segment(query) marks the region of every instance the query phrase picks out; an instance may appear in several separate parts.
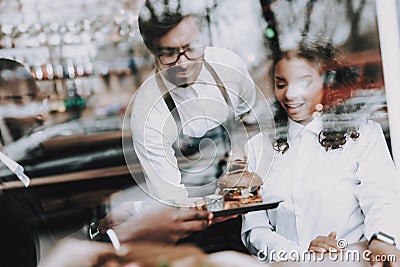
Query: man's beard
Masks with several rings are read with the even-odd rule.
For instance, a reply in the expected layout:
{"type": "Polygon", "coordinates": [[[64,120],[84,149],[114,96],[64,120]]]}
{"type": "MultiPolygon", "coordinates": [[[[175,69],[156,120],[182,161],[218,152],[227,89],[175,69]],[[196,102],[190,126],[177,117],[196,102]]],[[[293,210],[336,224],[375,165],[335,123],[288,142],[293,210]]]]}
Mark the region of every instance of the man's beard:
{"type": "MultiPolygon", "coordinates": [[[[166,79],[173,84],[178,87],[187,87],[193,85],[196,81],[198,77],[198,75],[200,71],[200,66],[190,66],[186,68],[186,69],[179,66],[175,66],[168,68],[166,71],[166,79]],[[188,77],[178,77],[178,73],[182,72],[186,72],[188,71],[192,72],[192,75],[188,77]],[[199,68],[198,72],[197,68],[199,68]]],[[[202,64],[200,63],[192,63],[195,64],[202,64]]]]}

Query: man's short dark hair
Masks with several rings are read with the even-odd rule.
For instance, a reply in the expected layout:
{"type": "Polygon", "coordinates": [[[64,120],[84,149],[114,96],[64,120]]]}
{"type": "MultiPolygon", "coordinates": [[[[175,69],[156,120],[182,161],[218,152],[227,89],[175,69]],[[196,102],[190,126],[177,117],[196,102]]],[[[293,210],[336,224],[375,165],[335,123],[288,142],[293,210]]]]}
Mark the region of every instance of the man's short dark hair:
{"type": "Polygon", "coordinates": [[[168,4],[163,1],[158,1],[159,3],[155,0],[146,0],[140,12],[139,17],[139,29],[142,36],[144,42],[150,51],[154,51],[153,42],[154,40],[162,37],[174,27],[180,23],[184,17],[181,12],[179,5],[175,11],[170,10],[168,4]],[[160,4],[163,8],[163,10],[156,10],[155,4],[160,4]]]}
{"type": "Polygon", "coordinates": [[[139,29],[144,42],[147,47],[150,51],[154,51],[153,42],[166,34],[173,28],[181,22],[185,17],[192,16],[198,20],[198,17],[194,14],[183,14],[179,0],[176,7],[172,8],[168,1],[160,0],[146,0],[140,11],[138,20],[139,24],[139,29]]]}

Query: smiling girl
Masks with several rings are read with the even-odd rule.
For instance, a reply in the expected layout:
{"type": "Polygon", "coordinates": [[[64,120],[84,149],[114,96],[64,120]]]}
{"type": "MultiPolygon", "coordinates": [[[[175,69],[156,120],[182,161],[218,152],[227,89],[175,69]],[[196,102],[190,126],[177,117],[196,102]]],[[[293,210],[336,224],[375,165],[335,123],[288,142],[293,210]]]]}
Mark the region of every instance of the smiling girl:
{"type": "Polygon", "coordinates": [[[323,252],[333,248],[338,249],[337,241],[344,238],[349,244],[369,239],[371,251],[378,246],[381,253],[393,248],[392,244],[379,241],[374,236],[381,232],[395,240],[400,238],[399,217],[399,202],[400,184],[380,124],[353,115],[351,106],[346,106],[346,99],[356,87],[357,78],[352,70],[341,66],[337,51],[329,42],[320,39],[312,41],[304,41],[296,49],[280,52],[275,58],[272,70],[275,96],[279,105],[275,120],[278,128],[276,139],[271,142],[261,133],[250,140],[247,147],[250,171],[255,171],[262,177],[266,178],[262,187],[264,201],[278,196],[284,200],[277,209],[249,213],[243,217],[242,240],[251,252],[256,254],[262,251],[269,261],[283,260],[271,251],[309,251],[323,252]],[[272,161],[267,155],[274,148],[274,156],[271,169],[261,164],[272,161]]]}

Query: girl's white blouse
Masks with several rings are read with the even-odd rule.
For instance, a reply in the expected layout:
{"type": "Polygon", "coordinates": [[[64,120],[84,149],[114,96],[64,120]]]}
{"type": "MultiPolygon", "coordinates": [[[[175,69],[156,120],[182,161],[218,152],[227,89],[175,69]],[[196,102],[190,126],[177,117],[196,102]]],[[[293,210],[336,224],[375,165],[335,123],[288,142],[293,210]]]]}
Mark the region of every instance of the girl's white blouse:
{"type": "MultiPolygon", "coordinates": [[[[271,143],[264,134],[259,134],[251,139],[247,145],[249,168],[265,178],[262,188],[262,195],[266,201],[279,198],[285,200],[276,209],[249,213],[243,217],[242,240],[253,254],[261,250],[268,256],[272,250],[299,251],[307,250],[311,241],[320,235],[326,236],[332,231],[337,231],[337,239],[345,239],[349,244],[370,238],[375,232],[382,231],[395,237],[399,247],[400,241],[400,181],[386,144],[382,129],[378,123],[369,121],[359,127],[360,137],[355,141],[349,138],[343,148],[327,151],[318,143],[318,135],[322,128],[321,118],[316,118],[305,127],[289,119],[288,138],[289,150],[283,154],[272,151],[271,143]]],[[[267,259],[272,261],[277,259],[267,259]]]]}

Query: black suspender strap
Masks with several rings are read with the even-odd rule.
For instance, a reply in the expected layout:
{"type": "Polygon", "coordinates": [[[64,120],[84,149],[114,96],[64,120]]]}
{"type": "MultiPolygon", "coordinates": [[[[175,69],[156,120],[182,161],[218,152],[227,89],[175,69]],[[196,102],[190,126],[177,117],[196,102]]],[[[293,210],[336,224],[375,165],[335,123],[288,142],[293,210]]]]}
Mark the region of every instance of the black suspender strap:
{"type": "MultiPolygon", "coordinates": [[[[170,93],[161,77],[159,72],[157,70],[156,75],[156,81],[160,91],[166,104],[174,119],[178,126],[182,125],[180,116],[179,115],[175,104],[170,93]]],[[[223,83],[221,79],[214,69],[208,61],[203,61],[204,65],[211,75],[220,91],[226,102],[230,108],[229,114],[227,120],[229,126],[231,120],[234,119],[233,106],[231,100],[223,83]]]]}
{"type": "Polygon", "coordinates": [[[233,106],[230,98],[228,95],[226,88],[223,83],[219,76],[216,72],[214,68],[211,66],[209,62],[205,61],[204,64],[204,65],[206,68],[210,73],[224,98],[229,107],[230,107],[231,111],[233,111],[233,106]]]}
{"type": "Polygon", "coordinates": [[[166,86],[161,77],[161,74],[157,71],[155,75],[156,75],[156,81],[160,91],[167,106],[170,112],[174,119],[174,120],[178,127],[179,130],[182,124],[181,119],[177,110],[175,103],[172,98],[169,91],[166,86]]]}

